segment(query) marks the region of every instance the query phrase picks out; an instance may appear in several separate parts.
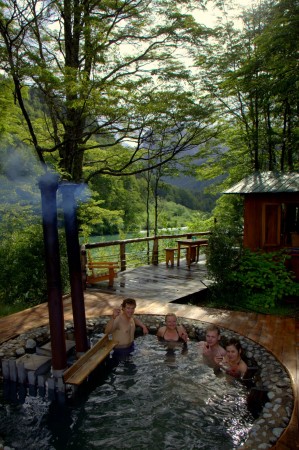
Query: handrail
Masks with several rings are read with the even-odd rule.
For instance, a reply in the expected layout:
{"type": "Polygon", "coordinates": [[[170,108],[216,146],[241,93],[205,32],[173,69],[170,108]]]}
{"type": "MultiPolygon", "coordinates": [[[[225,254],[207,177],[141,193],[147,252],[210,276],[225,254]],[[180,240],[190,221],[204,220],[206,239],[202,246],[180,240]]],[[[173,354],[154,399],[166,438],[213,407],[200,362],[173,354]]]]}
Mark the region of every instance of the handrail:
{"type": "Polygon", "coordinates": [[[150,256],[150,248],[147,249],[148,255],[148,264],[159,265],[159,241],[164,240],[170,240],[183,238],[187,237],[189,240],[193,237],[200,236],[207,236],[211,234],[211,231],[205,231],[203,232],[190,232],[182,234],[166,235],[162,235],[147,237],[129,238],[131,239],[118,240],[103,242],[86,243],[81,245],[81,258],[82,266],[81,264],[82,271],[83,283],[86,279],[86,273],[87,257],[86,253],[87,249],[91,249],[114,246],[119,246],[119,262],[121,271],[125,271],[127,267],[126,254],[126,246],[130,244],[144,242],[153,243],[150,256]]]}

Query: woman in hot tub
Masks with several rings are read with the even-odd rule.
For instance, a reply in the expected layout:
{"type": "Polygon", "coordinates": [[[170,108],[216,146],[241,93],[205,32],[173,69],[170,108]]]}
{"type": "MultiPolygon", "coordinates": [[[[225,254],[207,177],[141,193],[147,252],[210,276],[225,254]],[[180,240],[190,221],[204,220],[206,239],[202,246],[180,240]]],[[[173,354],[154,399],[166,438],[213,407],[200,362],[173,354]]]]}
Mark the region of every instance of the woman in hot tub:
{"type": "Polygon", "coordinates": [[[230,339],[225,347],[226,352],[226,356],[216,356],[215,361],[219,366],[227,374],[235,378],[243,378],[247,370],[247,364],[243,361],[242,356],[242,348],[240,343],[238,339],[233,338],[230,339]]]}
{"type": "Polygon", "coordinates": [[[177,318],[175,314],[170,313],[165,316],[165,326],[160,327],[157,332],[157,336],[159,340],[166,342],[180,342],[187,343],[188,339],[188,335],[185,329],[182,325],[177,325],[177,318]]]}

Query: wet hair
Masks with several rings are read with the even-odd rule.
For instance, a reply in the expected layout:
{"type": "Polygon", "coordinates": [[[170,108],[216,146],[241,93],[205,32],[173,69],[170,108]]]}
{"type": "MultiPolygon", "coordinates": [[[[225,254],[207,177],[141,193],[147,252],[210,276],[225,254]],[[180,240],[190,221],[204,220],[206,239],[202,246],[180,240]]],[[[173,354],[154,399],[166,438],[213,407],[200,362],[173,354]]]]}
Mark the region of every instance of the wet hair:
{"type": "Polygon", "coordinates": [[[216,331],[219,337],[220,335],[220,330],[218,326],[213,324],[209,325],[206,329],[206,333],[210,331],[216,331]]]}
{"type": "Polygon", "coordinates": [[[132,298],[128,298],[124,299],[121,306],[123,307],[121,308],[125,308],[126,305],[134,305],[135,308],[136,306],[136,300],[132,298]]]}
{"type": "Polygon", "coordinates": [[[232,338],[227,342],[225,347],[232,346],[234,346],[238,351],[238,352],[242,353],[242,347],[239,340],[235,338],[232,338]]]}

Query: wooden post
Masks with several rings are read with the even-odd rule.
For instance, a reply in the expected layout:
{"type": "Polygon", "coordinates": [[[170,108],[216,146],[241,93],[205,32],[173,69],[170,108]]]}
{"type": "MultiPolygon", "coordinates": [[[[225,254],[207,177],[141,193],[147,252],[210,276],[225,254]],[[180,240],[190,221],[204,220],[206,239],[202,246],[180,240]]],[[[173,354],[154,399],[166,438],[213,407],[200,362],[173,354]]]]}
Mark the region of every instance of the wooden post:
{"type": "Polygon", "coordinates": [[[120,257],[121,271],[125,271],[126,269],[126,254],[125,243],[121,243],[120,246],[120,257]]]}
{"type": "Polygon", "coordinates": [[[77,211],[77,207],[75,199],[75,193],[78,188],[78,184],[65,182],[60,185],[60,190],[62,193],[63,200],[64,222],[65,226],[68,260],[69,271],[71,290],[72,306],[76,347],[77,353],[83,353],[88,350],[88,346],[84,298],[81,273],[81,269],[80,248],[78,234],[77,211]]]}
{"type": "Polygon", "coordinates": [[[158,244],[159,241],[157,237],[155,237],[154,240],[153,245],[152,260],[152,264],[154,265],[158,265],[159,261],[158,260],[159,253],[158,244]]]}
{"type": "Polygon", "coordinates": [[[60,266],[60,257],[58,233],[57,218],[57,211],[56,194],[58,186],[58,175],[47,172],[39,179],[39,186],[41,193],[44,243],[45,247],[45,261],[47,282],[49,317],[51,339],[52,359],[52,365],[54,370],[61,370],[66,368],[67,364],[66,348],[64,332],[64,322],[61,281],[60,266]]]}
{"type": "Polygon", "coordinates": [[[81,269],[82,281],[83,289],[86,290],[87,271],[86,266],[87,268],[87,257],[86,248],[84,244],[83,246],[82,244],[80,253],[81,255],[81,269]]]}

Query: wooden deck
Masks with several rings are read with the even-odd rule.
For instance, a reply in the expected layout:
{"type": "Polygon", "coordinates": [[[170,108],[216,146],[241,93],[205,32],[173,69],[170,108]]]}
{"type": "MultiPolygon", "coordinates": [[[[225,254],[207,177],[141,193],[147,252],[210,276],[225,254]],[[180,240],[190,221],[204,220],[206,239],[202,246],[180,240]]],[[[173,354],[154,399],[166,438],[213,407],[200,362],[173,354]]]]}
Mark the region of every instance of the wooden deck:
{"type": "MultiPolygon", "coordinates": [[[[115,280],[114,287],[109,289],[104,281],[98,288],[88,289],[85,293],[86,318],[111,314],[112,309],[120,304],[124,297],[134,297],[137,302],[136,314],[143,314],[164,315],[168,312],[173,312],[182,317],[217,324],[247,337],[262,345],[275,356],[287,368],[294,386],[295,405],[290,424],[272,449],[279,450],[294,450],[299,448],[298,419],[299,377],[299,321],[293,318],[286,318],[250,313],[245,313],[211,309],[175,303],[179,298],[184,298],[204,291],[207,280],[204,264],[200,261],[189,270],[184,266],[168,268],[163,264],[156,267],[151,266],[123,272],[115,280]]],[[[48,312],[47,303],[0,319],[0,343],[18,335],[24,331],[43,325],[48,324],[48,312]]],[[[65,320],[72,320],[71,298],[67,296],[64,300],[65,320]]]]}

